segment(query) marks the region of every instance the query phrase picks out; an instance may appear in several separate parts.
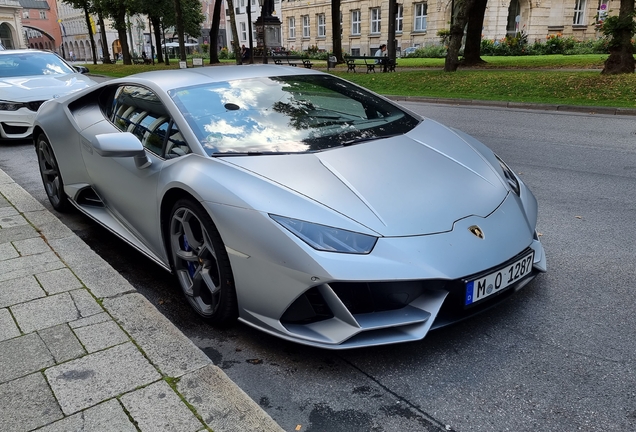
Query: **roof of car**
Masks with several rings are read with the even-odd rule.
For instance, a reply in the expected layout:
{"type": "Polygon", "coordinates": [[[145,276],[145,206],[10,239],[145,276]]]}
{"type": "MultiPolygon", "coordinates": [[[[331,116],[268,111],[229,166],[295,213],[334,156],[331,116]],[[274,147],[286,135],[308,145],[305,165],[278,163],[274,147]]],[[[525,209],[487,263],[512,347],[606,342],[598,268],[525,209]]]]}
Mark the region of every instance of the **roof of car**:
{"type": "Polygon", "coordinates": [[[140,83],[147,81],[151,82],[167,91],[172,89],[193,86],[213,82],[219,82],[264,77],[294,75],[301,75],[323,74],[323,72],[302,68],[269,64],[262,65],[248,65],[218,66],[145,72],[133,75],[126,78],[122,78],[118,81],[129,81],[133,80],[140,83]]]}
{"type": "Polygon", "coordinates": [[[52,52],[44,50],[32,49],[14,49],[8,50],[4,49],[6,50],[0,50],[3,53],[0,53],[1,54],[5,54],[7,55],[14,54],[56,54],[52,52]]]}

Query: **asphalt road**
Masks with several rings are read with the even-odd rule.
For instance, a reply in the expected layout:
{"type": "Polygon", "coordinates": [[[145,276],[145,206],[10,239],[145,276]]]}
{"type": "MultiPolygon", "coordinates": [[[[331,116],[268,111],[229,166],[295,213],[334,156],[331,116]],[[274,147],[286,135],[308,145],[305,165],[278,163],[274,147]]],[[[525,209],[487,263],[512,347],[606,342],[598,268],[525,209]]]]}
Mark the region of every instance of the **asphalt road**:
{"type": "MultiPolygon", "coordinates": [[[[65,223],[125,276],[287,431],[412,431],[452,429],[458,431],[636,431],[636,297],[634,292],[636,241],[636,117],[627,117],[423,104],[406,104],[411,109],[475,136],[502,156],[532,189],[540,203],[539,231],[548,255],[549,271],[499,307],[466,322],[431,333],[422,342],[343,352],[329,352],[282,341],[240,324],[222,329],[209,327],[191,315],[174,281],[155,265],[79,214],[61,216],[65,223]]],[[[22,142],[0,146],[0,167],[50,209],[42,189],[32,146],[22,142]]]]}

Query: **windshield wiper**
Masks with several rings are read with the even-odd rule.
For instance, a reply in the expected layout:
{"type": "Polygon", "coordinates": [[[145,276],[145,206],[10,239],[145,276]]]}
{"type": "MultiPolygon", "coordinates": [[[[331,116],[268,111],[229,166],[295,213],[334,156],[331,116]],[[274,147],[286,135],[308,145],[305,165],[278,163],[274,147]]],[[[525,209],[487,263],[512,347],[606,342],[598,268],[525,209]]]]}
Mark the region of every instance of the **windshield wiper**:
{"type": "Polygon", "coordinates": [[[253,152],[221,152],[213,153],[209,156],[213,157],[217,157],[238,156],[253,156],[270,155],[274,155],[289,154],[286,152],[269,152],[265,151],[263,152],[255,151],[253,152]]]}
{"type": "Polygon", "coordinates": [[[341,145],[346,147],[351,145],[360,143],[362,142],[389,138],[402,135],[401,133],[397,133],[395,134],[380,136],[369,136],[361,137],[345,141],[341,143],[341,145]]]}

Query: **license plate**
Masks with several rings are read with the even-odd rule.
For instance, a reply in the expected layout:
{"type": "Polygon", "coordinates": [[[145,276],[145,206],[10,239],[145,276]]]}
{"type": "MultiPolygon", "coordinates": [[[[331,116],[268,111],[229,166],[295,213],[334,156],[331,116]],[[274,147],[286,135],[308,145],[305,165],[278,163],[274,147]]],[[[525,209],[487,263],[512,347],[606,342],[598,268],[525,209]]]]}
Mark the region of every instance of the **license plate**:
{"type": "Polygon", "coordinates": [[[498,270],[474,280],[466,282],[466,293],[465,306],[471,305],[497,293],[500,292],[531,273],[534,254],[534,250],[527,255],[498,270]]]}

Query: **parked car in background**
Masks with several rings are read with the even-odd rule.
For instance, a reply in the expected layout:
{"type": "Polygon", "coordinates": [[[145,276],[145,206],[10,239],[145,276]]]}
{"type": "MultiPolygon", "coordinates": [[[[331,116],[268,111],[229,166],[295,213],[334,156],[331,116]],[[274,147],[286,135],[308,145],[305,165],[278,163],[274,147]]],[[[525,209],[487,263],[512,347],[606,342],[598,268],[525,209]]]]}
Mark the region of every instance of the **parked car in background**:
{"type": "Polygon", "coordinates": [[[411,46],[413,47],[408,47],[402,51],[402,57],[407,57],[415,52],[418,48],[419,47],[415,47],[411,46]]]}
{"type": "Polygon", "coordinates": [[[546,258],[536,230],[538,203],[521,179],[492,151],[472,137],[427,119],[348,81],[318,71],[275,65],[250,65],[148,72],[106,82],[67,97],[44,103],[36,117],[34,143],[45,190],[54,208],[61,211],[74,206],[176,275],[176,281],[195,313],[211,323],[223,323],[235,319],[287,340],[332,350],[420,340],[431,330],[468,318],[505,300],[546,269],[546,258]]]}
{"type": "Polygon", "coordinates": [[[89,72],[87,68],[79,66],[74,68],[54,53],[46,51],[34,50],[1,50],[0,55],[0,139],[22,139],[31,136],[33,128],[33,122],[37,111],[41,104],[47,100],[60,97],[96,84],[93,80],[82,74],[89,72]]]}

